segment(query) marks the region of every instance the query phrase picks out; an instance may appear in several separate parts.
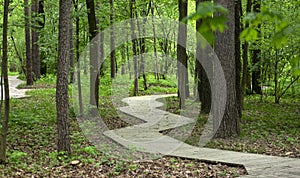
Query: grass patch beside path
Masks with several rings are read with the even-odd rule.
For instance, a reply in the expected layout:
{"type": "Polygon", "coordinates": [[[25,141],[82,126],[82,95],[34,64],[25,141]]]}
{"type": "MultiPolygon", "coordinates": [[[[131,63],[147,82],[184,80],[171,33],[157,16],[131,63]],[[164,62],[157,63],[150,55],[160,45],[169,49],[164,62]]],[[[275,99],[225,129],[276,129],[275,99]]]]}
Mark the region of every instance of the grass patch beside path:
{"type": "MultiPolygon", "coordinates": [[[[281,156],[295,158],[300,158],[300,98],[290,97],[283,98],[280,104],[274,104],[273,98],[270,97],[261,102],[258,95],[253,95],[245,97],[245,104],[243,112],[243,116],[241,122],[241,130],[242,132],[240,136],[236,138],[222,139],[217,139],[213,140],[206,145],[208,147],[243,152],[264,154],[268,155],[281,156]]],[[[201,128],[208,116],[202,115],[198,119],[197,124],[190,137],[185,140],[186,143],[197,146],[202,129],[201,128]]],[[[171,97],[166,100],[167,110],[176,114],[181,112],[178,106],[178,99],[175,97],[171,97]]]]}
{"type": "MultiPolygon", "coordinates": [[[[7,164],[0,166],[0,175],[3,177],[123,177],[136,177],[140,176],[151,177],[183,177],[187,176],[192,177],[234,177],[245,174],[244,168],[229,167],[221,164],[210,164],[194,160],[190,160],[172,157],[166,157],[155,160],[140,162],[125,162],[113,158],[103,150],[98,151],[83,135],[75,119],[71,118],[70,123],[71,137],[72,157],[67,159],[56,153],[56,121],[55,98],[55,89],[50,88],[27,91],[31,97],[22,99],[11,99],[11,111],[10,115],[8,139],[8,154],[7,164]],[[78,160],[80,163],[70,164],[72,160],[78,160]]],[[[117,118],[112,107],[109,103],[109,99],[104,98],[101,108],[102,117],[112,121],[117,118]]],[[[111,128],[125,126],[112,122],[107,123],[112,123],[111,128]]]]}

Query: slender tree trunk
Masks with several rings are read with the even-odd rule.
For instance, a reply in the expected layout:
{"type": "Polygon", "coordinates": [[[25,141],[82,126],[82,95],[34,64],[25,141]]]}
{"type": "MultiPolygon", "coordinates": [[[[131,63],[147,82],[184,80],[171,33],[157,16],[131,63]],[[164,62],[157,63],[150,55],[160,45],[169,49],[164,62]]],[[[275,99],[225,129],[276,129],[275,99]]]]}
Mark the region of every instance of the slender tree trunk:
{"type": "Polygon", "coordinates": [[[70,30],[69,28],[70,32],[69,31],[70,35],[70,55],[69,59],[70,63],[70,83],[74,83],[75,81],[74,71],[75,67],[74,58],[74,35],[73,24],[73,20],[71,16],[70,20],[71,24],[70,22],[70,30]]]}
{"type": "Polygon", "coordinates": [[[31,46],[30,28],[30,20],[28,0],[24,0],[24,6],[25,24],[25,35],[26,53],[26,85],[33,85],[32,67],[32,63],[31,46]]]}
{"type": "MultiPolygon", "coordinates": [[[[257,46],[260,44],[253,44],[255,45],[255,49],[252,52],[252,66],[254,66],[254,68],[252,72],[252,92],[254,92],[258,94],[262,94],[262,92],[260,84],[260,76],[261,70],[260,63],[261,59],[260,55],[261,51],[259,47],[257,46]]],[[[260,11],[261,0],[254,0],[253,5],[253,11],[257,13],[261,12],[260,11]]],[[[259,34],[260,32],[260,24],[259,26],[259,34]]]]}
{"type": "Polygon", "coordinates": [[[69,156],[71,153],[70,147],[69,126],[69,107],[68,84],[68,76],[70,48],[70,31],[71,7],[72,5],[71,0],[60,0],[59,11],[59,29],[58,40],[59,38],[58,47],[58,60],[57,77],[56,96],[56,100],[57,120],[58,136],[57,151],[60,152],[65,151],[69,156]]]}
{"type": "Polygon", "coordinates": [[[222,33],[218,32],[216,33],[215,50],[216,54],[217,54],[223,68],[226,81],[227,100],[224,115],[219,127],[214,136],[215,138],[219,137],[224,138],[237,135],[240,133],[239,126],[239,110],[237,98],[237,90],[236,77],[236,73],[235,42],[235,5],[234,1],[217,0],[214,2],[223,6],[229,10],[228,18],[229,22],[227,24],[229,28],[222,33]]]}
{"type": "Polygon", "coordinates": [[[32,44],[32,60],[34,77],[37,81],[40,77],[40,54],[38,40],[39,42],[39,31],[38,33],[39,26],[38,22],[39,5],[39,1],[37,0],[32,0],[31,13],[32,11],[32,28],[31,32],[32,44]]]}
{"type": "MultiPolygon", "coordinates": [[[[7,136],[8,128],[10,100],[9,99],[9,92],[8,73],[8,55],[7,57],[8,49],[7,35],[8,27],[8,16],[9,0],[4,0],[4,6],[3,23],[2,42],[2,75],[4,79],[4,116],[2,123],[1,143],[0,148],[0,163],[5,163],[6,159],[6,155],[7,141],[6,142],[7,136]]],[[[1,86],[1,90],[2,88],[3,86],[1,86]]]]}
{"type": "Polygon", "coordinates": [[[110,55],[111,63],[110,69],[111,67],[111,78],[115,78],[116,68],[116,67],[115,48],[114,50],[115,46],[114,41],[114,30],[113,26],[114,22],[114,1],[112,0],[110,0],[110,31],[111,29],[110,34],[110,47],[111,51],[110,55]]]}
{"type": "Polygon", "coordinates": [[[78,4],[79,4],[78,0],[76,0],[76,2],[73,1],[75,11],[76,15],[75,30],[76,41],[75,46],[76,51],[77,69],[77,82],[78,92],[79,110],[80,116],[82,116],[83,112],[83,101],[82,97],[81,80],[81,76],[80,55],[79,47],[80,45],[79,37],[80,29],[79,22],[80,24],[80,19],[77,13],[78,13],[78,4]]]}
{"type": "MultiPolygon", "coordinates": [[[[250,75],[249,70],[248,61],[249,43],[246,41],[245,41],[242,46],[242,52],[243,50],[242,56],[243,60],[242,75],[242,81],[241,85],[242,91],[241,90],[242,96],[242,100],[241,98],[242,103],[241,104],[243,108],[244,96],[244,94],[249,92],[251,89],[250,75]]],[[[250,13],[251,11],[252,4],[251,0],[247,0],[246,11],[246,13],[250,13]]],[[[247,28],[249,27],[249,23],[246,23],[245,26],[245,28],[247,28]]]]}
{"type": "MultiPolygon", "coordinates": [[[[144,48],[146,47],[145,44],[145,38],[140,38],[139,41],[139,54],[141,58],[140,71],[138,71],[142,74],[143,80],[144,90],[147,90],[148,89],[147,84],[147,79],[145,73],[145,61],[144,57],[143,53],[144,54],[146,49],[144,48]]],[[[139,36],[144,36],[145,32],[145,29],[141,30],[139,21],[137,21],[137,24],[139,36]]],[[[143,23],[147,22],[146,21],[145,19],[143,23]]],[[[136,16],[137,18],[137,13],[136,16]]]]}
{"type": "MultiPolygon", "coordinates": [[[[45,19],[44,4],[44,0],[39,0],[38,5],[39,3],[38,8],[38,20],[37,20],[39,25],[38,28],[40,30],[44,28],[45,26],[45,19]]],[[[44,52],[40,53],[42,54],[39,53],[40,58],[39,59],[40,71],[40,75],[46,75],[47,73],[47,64],[43,59],[46,57],[44,52]]],[[[39,39],[43,34],[44,33],[39,33],[39,39]]]]}
{"type": "Polygon", "coordinates": [[[155,1],[151,0],[150,6],[152,17],[152,25],[153,37],[154,35],[153,40],[153,46],[155,61],[154,70],[154,74],[156,79],[159,80],[158,64],[157,49],[157,42],[156,33],[154,18],[154,2],[155,1]]]}
{"type": "Polygon", "coordinates": [[[23,74],[25,74],[26,77],[26,69],[24,65],[23,57],[18,50],[16,45],[15,40],[12,34],[11,37],[11,38],[15,51],[21,65],[21,69],[23,74]]]}
{"type": "Polygon", "coordinates": [[[138,63],[136,55],[137,55],[137,48],[136,50],[137,43],[135,31],[135,19],[133,19],[134,17],[134,10],[135,0],[130,0],[130,16],[131,20],[130,22],[131,28],[132,34],[131,32],[132,43],[132,47],[134,59],[134,87],[133,96],[136,96],[138,92],[138,63]]]}
{"type": "MultiPolygon", "coordinates": [[[[180,104],[180,108],[184,108],[185,106],[185,100],[187,96],[187,86],[186,88],[187,80],[187,57],[186,50],[185,45],[186,47],[187,33],[187,28],[184,24],[180,24],[178,28],[178,34],[177,53],[177,57],[178,77],[178,85],[180,104]]],[[[179,21],[180,21],[185,17],[187,16],[187,9],[188,5],[187,0],[178,0],[179,16],[179,21]]]]}
{"type": "MultiPolygon", "coordinates": [[[[242,98],[243,93],[241,91],[241,44],[240,40],[241,26],[241,18],[242,12],[240,11],[241,9],[241,0],[235,0],[235,61],[236,75],[235,73],[236,79],[236,90],[237,106],[236,106],[238,110],[239,116],[238,118],[240,119],[242,115],[242,103],[243,96],[242,98]]],[[[240,121],[236,122],[239,124],[240,123],[240,121]]],[[[239,125],[236,127],[240,128],[240,126],[239,125]]]]}
{"type": "MultiPolygon", "coordinates": [[[[197,84],[198,95],[199,99],[201,102],[201,113],[209,114],[211,107],[211,87],[206,73],[199,61],[200,59],[204,64],[204,62],[207,63],[207,66],[211,66],[211,68],[205,69],[208,70],[212,70],[212,66],[211,62],[207,60],[203,59],[201,59],[201,56],[205,56],[204,55],[200,53],[205,51],[206,50],[201,50],[201,46],[200,42],[197,42],[197,53],[196,51],[197,58],[195,64],[195,76],[197,84]]],[[[197,20],[196,25],[196,30],[199,29],[202,22],[201,20],[197,20]]],[[[201,2],[205,2],[202,0],[197,0],[196,3],[196,10],[198,6],[198,4],[201,2]]],[[[199,40],[197,37],[197,41],[199,40]]]]}

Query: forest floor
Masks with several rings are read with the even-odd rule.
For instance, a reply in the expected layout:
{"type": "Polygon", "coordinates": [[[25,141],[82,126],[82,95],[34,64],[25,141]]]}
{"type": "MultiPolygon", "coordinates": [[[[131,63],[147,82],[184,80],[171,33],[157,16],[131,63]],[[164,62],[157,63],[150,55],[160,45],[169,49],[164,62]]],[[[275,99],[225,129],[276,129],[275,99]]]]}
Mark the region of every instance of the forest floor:
{"type": "MultiPolygon", "coordinates": [[[[42,82],[36,84],[33,90],[27,91],[28,97],[20,99],[11,98],[11,106],[9,127],[9,131],[7,141],[7,163],[0,166],[0,176],[5,177],[123,177],[167,177],[235,177],[246,174],[245,168],[241,167],[231,166],[219,163],[212,163],[175,157],[163,157],[159,159],[145,160],[140,162],[132,161],[123,161],[117,158],[113,158],[109,153],[104,150],[97,150],[87,139],[83,134],[75,117],[71,117],[70,124],[71,142],[72,156],[68,158],[56,152],[56,124],[55,101],[55,88],[50,88],[42,82]]],[[[100,113],[106,124],[112,129],[123,127],[131,125],[119,119],[109,97],[101,97],[101,102],[100,113]]],[[[75,116],[71,108],[71,116],[75,116]]]]}
{"type": "MultiPolygon", "coordinates": [[[[71,107],[71,139],[72,155],[69,159],[56,153],[56,124],[55,101],[55,89],[48,87],[54,84],[49,84],[49,81],[45,80],[43,82],[37,83],[34,90],[26,92],[32,97],[21,99],[11,99],[11,108],[8,139],[8,162],[4,165],[0,165],[0,174],[3,177],[140,177],[234,177],[246,174],[245,168],[239,167],[233,167],[228,165],[211,163],[174,157],[164,157],[160,159],[153,160],[149,160],[142,162],[126,162],[112,157],[104,150],[98,151],[85,137],[82,133],[74,116],[74,113],[71,107]]],[[[220,139],[211,141],[207,146],[213,148],[218,148],[237,151],[263,154],[296,158],[300,158],[300,135],[299,131],[300,125],[300,102],[298,98],[292,96],[282,100],[281,104],[273,104],[270,99],[265,99],[261,103],[256,95],[245,97],[245,106],[241,125],[242,131],[239,137],[224,140],[220,139]]],[[[100,101],[100,115],[104,120],[109,129],[114,129],[128,126],[132,123],[127,123],[120,119],[109,96],[101,96],[100,101]]],[[[179,101],[171,97],[164,101],[168,111],[176,113],[180,112],[177,106],[179,101]]],[[[191,136],[185,142],[196,145],[201,129],[195,127],[191,136]]],[[[203,119],[199,119],[199,126],[203,121],[203,119]]],[[[172,89],[166,91],[172,92],[172,89]]]]}

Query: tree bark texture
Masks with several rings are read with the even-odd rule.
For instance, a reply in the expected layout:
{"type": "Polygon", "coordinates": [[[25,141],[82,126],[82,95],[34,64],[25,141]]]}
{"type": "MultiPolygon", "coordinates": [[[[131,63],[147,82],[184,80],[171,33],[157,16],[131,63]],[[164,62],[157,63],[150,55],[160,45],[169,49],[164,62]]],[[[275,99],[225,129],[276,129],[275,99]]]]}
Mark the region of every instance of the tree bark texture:
{"type": "Polygon", "coordinates": [[[68,85],[68,73],[69,65],[70,43],[70,28],[71,4],[72,6],[71,0],[60,0],[59,11],[59,32],[58,37],[59,41],[58,46],[58,62],[57,73],[56,100],[57,122],[58,135],[57,150],[59,152],[63,151],[69,154],[71,153],[70,147],[69,126],[69,108],[68,85]]]}
{"type": "Polygon", "coordinates": [[[224,114],[219,126],[219,127],[214,136],[216,138],[220,138],[218,137],[224,138],[232,136],[238,135],[240,131],[239,128],[239,113],[238,108],[239,108],[237,99],[236,74],[235,41],[235,5],[234,1],[221,0],[217,0],[214,2],[223,6],[229,10],[229,14],[227,15],[228,19],[228,24],[227,22],[228,28],[223,33],[217,32],[216,35],[216,39],[214,48],[217,55],[221,63],[224,73],[227,87],[226,88],[227,96],[227,100],[224,114]]]}
{"type": "MultiPolygon", "coordinates": [[[[9,0],[4,0],[4,11],[3,18],[2,47],[2,76],[4,80],[4,117],[2,123],[1,141],[0,150],[0,163],[5,163],[6,159],[7,138],[8,126],[10,106],[9,93],[8,72],[8,41],[7,37],[8,25],[8,16],[9,0]]],[[[3,85],[0,89],[2,90],[3,85]]]]}
{"type": "Polygon", "coordinates": [[[32,67],[31,46],[30,28],[30,20],[28,0],[24,0],[24,6],[25,24],[25,36],[26,54],[26,85],[33,85],[32,67]]]}
{"type": "MultiPolygon", "coordinates": [[[[186,47],[187,33],[187,28],[185,24],[179,24],[178,30],[178,34],[177,53],[177,60],[178,80],[178,86],[180,103],[180,108],[184,108],[185,106],[185,100],[187,96],[187,89],[188,89],[186,85],[188,81],[187,80],[187,57],[186,50],[185,45],[186,47]]],[[[178,0],[179,17],[179,21],[180,21],[185,17],[187,16],[187,10],[188,4],[186,0],[178,0]]]]}

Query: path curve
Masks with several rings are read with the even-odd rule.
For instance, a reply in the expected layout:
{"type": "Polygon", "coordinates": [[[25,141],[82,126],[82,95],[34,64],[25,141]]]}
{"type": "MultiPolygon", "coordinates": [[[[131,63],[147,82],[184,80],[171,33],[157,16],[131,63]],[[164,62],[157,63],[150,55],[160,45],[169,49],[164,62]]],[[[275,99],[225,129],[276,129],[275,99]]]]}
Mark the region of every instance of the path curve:
{"type": "Polygon", "coordinates": [[[158,109],[156,108],[164,105],[156,100],[159,98],[167,97],[172,95],[152,95],[150,96],[129,97],[122,100],[124,102],[128,104],[128,106],[119,108],[120,111],[124,113],[140,119],[146,122],[146,123],[141,124],[119,129],[107,131],[103,134],[127,148],[129,148],[133,145],[145,152],[152,153],[202,160],[238,165],[242,165],[246,168],[248,175],[242,177],[278,177],[293,178],[300,177],[300,159],[280,157],[229,151],[192,146],[160,133],[160,131],[180,126],[194,122],[192,119],[174,114],[158,109]]]}
{"type": "MultiPolygon", "coordinates": [[[[17,76],[8,76],[9,86],[10,99],[11,98],[22,98],[27,97],[29,96],[24,93],[30,89],[17,89],[17,86],[25,82],[17,78],[17,76]]],[[[0,93],[0,99],[1,97],[1,92],[0,93]]],[[[1,86],[0,85],[0,89],[1,91],[1,86]]]]}

